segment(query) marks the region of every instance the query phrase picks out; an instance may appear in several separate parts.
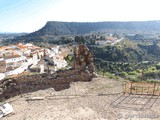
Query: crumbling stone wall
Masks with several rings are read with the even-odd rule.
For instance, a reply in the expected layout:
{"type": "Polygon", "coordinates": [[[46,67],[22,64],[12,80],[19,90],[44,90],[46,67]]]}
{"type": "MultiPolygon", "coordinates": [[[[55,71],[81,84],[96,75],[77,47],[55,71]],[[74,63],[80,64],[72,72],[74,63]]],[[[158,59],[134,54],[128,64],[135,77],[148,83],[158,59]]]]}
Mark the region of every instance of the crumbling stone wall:
{"type": "Polygon", "coordinates": [[[79,45],[79,46],[75,48],[74,53],[75,59],[73,68],[76,69],[86,71],[84,70],[88,69],[89,73],[93,75],[95,74],[95,71],[93,61],[93,55],[92,51],[89,50],[86,46],[82,44],[83,45],[79,45]]]}
{"type": "Polygon", "coordinates": [[[27,76],[22,76],[12,79],[6,79],[0,82],[0,98],[9,98],[13,96],[18,95],[25,93],[36,91],[41,89],[45,89],[51,87],[52,87],[57,91],[68,88],[70,87],[70,83],[72,82],[81,81],[90,81],[94,76],[95,78],[95,73],[93,61],[93,53],[84,45],[80,45],[76,47],[75,46],[74,57],[74,67],[69,70],[64,70],[55,72],[57,73],[52,74],[48,74],[46,73],[37,75],[27,76]]]}

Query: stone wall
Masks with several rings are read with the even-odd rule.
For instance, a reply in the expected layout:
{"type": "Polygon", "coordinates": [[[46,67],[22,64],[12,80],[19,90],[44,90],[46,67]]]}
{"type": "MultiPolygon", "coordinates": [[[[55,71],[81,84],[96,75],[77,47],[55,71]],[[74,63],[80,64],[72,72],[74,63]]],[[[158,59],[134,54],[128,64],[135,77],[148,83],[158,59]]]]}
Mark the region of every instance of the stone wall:
{"type": "Polygon", "coordinates": [[[95,73],[93,61],[93,55],[91,51],[84,45],[80,45],[76,47],[75,46],[74,57],[74,67],[68,70],[57,71],[56,73],[52,74],[48,74],[46,73],[37,75],[27,76],[22,76],[12,79],[6,79],[1,81],[0,88],[0,98],[4,98],[6,99],[16,95],[20,95],[21,94],[35,91],[49,88],[50,87],[54,88],[57,91],[68,88],[70,87],[70,83],[72,82],[81,81],[88,81],[92,80],[93,77],[95,77],[95,73]]]}

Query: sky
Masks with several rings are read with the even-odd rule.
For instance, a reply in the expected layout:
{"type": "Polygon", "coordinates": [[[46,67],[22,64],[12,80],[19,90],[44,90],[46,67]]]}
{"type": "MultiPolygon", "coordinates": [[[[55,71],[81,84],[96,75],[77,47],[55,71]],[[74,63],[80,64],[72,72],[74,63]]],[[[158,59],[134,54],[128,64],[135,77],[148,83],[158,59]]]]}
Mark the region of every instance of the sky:
{"type": "Polygon", "coordinates": [[[141,21],[156,20],[160,20],[160,0],[0,0],[0,32],[33,32],[41,28],[45,25],[47,21],[55,21],[76,22],[89,22],[112,21],[141,21]]]}

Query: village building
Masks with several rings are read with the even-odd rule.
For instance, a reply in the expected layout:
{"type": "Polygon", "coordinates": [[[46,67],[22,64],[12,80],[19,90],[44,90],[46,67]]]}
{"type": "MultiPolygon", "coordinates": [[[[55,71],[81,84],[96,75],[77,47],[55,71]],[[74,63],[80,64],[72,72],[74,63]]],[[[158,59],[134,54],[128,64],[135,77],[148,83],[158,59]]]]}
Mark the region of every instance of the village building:
{"type": "Polygon", "coordinates": [[[0,54],[0,61],[3,61],[4,59],[2,54],[0,54]]]}
{"type": "Polygon", "coordinates": [[[4,61],[0,61],[0,79],[1,81],[4,77],[5,78],[6,65],[6,62],[4,61]]]}
{"type": "Polygon", "coordinates": [[[16,62],[25,61],[26,59],[26,57],[24,56],[16,55],[13,55],[9,56],[5,56],[4,59],[6,62],[7,63],[12,63],[16,62]]]}
{"type": "Polygon", "coordinates": [[[49,59],[55,69],[55,71],[59,69],[63,68],[67,66],[67,63],[65,59],[64,59],[68,54],[67,48],[66,48],[62,46],[62,47],[55,45],[49,48],[44,49],[29,43],[25,44],[19,43],[20,44],[7,46],[0,47],[0,80],[5,78],[6,76],[17,75],[18,75],[26,71],[26,70],[30,70],[30,68],[38,68],[40,73],[44,73],[45,69],[46,61],[45,63],[44,59],[49,59]]]}
{"type": "Polygon", "coordinates": [[[96,43],[94,44],[99,45],[103,45],[110,44],[112,42],[108,40],[99,40],[94,42],[96,43]]]}

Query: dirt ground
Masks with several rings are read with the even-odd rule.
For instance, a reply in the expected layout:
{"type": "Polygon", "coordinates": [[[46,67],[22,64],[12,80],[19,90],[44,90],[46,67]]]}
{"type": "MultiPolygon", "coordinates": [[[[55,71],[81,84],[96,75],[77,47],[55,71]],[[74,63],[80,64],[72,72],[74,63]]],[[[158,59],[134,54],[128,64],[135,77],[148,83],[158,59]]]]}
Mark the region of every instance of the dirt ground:
{"type": "Polygon", "coordinates": [[[160,120],[160,99],[155,96],[140,96],[132,95],[134,96],[123,95],[123,82],[99,77],[100,78],[95,78],[90,82],[74,82],[70,84],[71,88],[56,92],[53,88],[51,88],[44,90],[40,90],[36,92],[25,94],[21,96],[17,96],[6,101],[12,105],[14,109],[14,113],[9,115],[2,118],[2,120],[127,120],[148,120],[152,119],[156,120],[160,120]],[[42,97],[46,98],[42,100],[26,100],[33,97],[42,97]]]}

